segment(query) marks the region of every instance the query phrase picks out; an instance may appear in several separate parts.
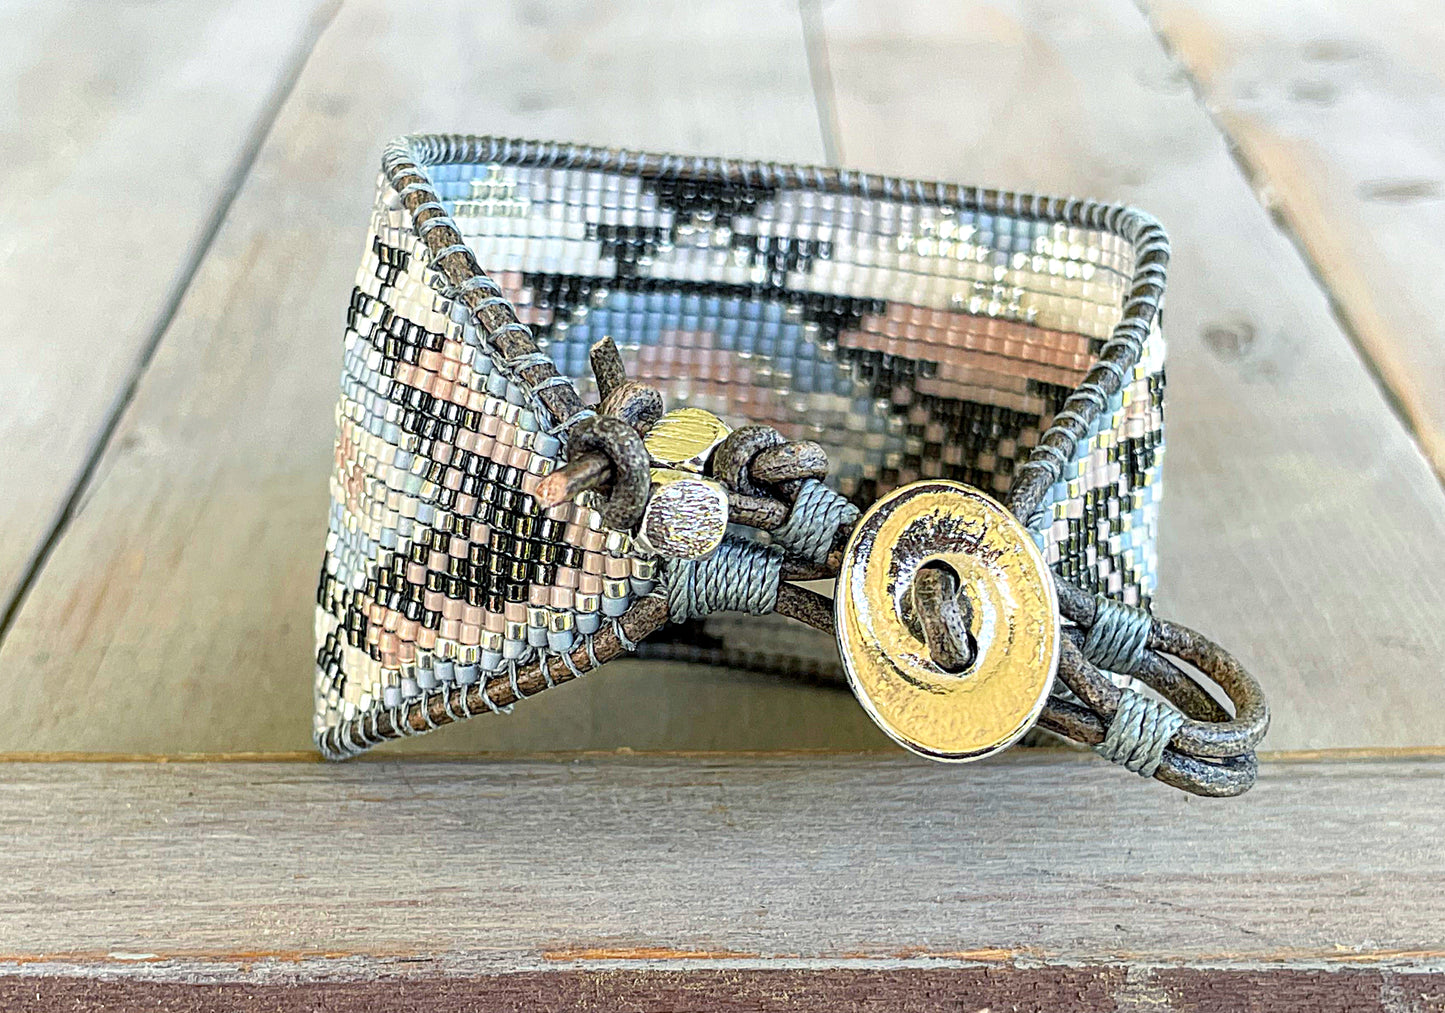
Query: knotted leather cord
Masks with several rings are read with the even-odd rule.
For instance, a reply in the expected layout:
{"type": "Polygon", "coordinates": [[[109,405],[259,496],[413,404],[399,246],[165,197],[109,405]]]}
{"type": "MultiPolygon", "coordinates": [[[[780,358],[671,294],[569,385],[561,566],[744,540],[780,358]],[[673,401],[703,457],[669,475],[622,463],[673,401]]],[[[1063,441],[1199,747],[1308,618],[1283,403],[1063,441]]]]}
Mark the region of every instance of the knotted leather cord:
{"type": "MultiPolygon", "coordinates": [[[[1061,651],[1058,679],[1073,697],[1056,691],[1043,708],[1038,724],[1052,732],[1098,749],[1103,756],[1132,770],[1195,794],[1221,796],[1240,794],[1252,785],[1258,769],[1252,750],[1267,729],[1268,713],[1259,686],[1232,657],[1202,635],[1116,601],[1089,593],[1056,578],[1062,616],[1070,622],[1061,651]],[[1232,717],[1192,678],[1162,656],[1168,652],[1192,664],[1223,689],[1236,708],[1232,717]],[[1161,702],[1115,685],[1101,668],[1133,676],[1162,695],[1161,702]]],[[[772,610],[832,633],[831,601],[779,578],[789,570],[787,559],[770,554],[764,569],[759,545],[746,557],[738,547],[728,548],[716,566],[669,563],[667,570],[669,614],[677,621],[727,609],[757,613],[772,610]],[[745,589],[754,564],[764,590],[752,595],[745,589]]],[[[792,545],[806,547],[808,554],[788,557],[807,563],[823,562],[824,575],[836,575],[836,564],[822,547],[837,545],[856,521],[856,515],[809,505],[798,506],[808,482],[797,482],[798,499],[789,507],[806,536],[790,538],[792,545]]],[[[723,470],[730,475],[748,476],[747,466],[761,447],[779,447],[782,438],[750,426],[723,470]]],[[[924,629],[953,631],[953,655],[969,655],[962,627],[932,615],[924,629]]],[[[749,494],[765,491],[747,476],[749,494]]]]}

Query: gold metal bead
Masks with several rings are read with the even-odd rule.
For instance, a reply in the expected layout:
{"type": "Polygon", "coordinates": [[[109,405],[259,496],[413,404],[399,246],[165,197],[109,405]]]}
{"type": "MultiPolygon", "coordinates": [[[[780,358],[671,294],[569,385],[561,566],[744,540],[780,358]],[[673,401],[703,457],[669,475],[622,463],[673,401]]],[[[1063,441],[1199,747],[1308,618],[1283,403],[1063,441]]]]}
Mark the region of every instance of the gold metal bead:
{"type": "Polygon", "coordinates": [[[697,473],[703,472],[713,451],[731,432],[731,428],[715,415],[702,409],[689,407],[668,411],[647,431],[643,442],[656,466],[697,473]]]}
{"type": "Polygon", "coordinates": [[[1029,533],[1001,504],[974,488],[944,480],[928,480],[901,487],[875,503],[859,520],[844,551],[835,598],[835,617],[841,657],[851,686],[867,712],[890,737],[912,751],[938,760],[965,761],[991,755],[1011,745],[1033,725],[1051,689],[1060,651],[1060,623],[1053,577],[1029,533]],[[973,610],[972,629],[978,648],[974,664],[959,674],[947,672],[934,663],[923,640],[905,619],[913,578],[924,564],[937,561],[953,570],[973,610]]]}
{"type": "Polygon", "coordinates": [[[712,553],[722,542],[728,524],[728,500],[726,491],[720,483],[690,472],[658,468],[651,470],[651,492],[635,537],[638,548],[645,553],[683,559],[699,559],[712,553]]]}

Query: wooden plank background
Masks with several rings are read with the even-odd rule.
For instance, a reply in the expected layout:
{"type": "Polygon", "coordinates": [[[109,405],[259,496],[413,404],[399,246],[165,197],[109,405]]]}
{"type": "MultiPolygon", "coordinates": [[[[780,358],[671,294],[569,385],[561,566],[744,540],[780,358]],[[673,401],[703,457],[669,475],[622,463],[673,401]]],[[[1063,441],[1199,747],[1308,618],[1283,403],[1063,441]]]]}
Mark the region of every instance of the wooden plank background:
{"type": "Polygon", "coordinates": [[[1361,4],[1298,0],[1256,5],[1236,0],[1146,0],[1155,27],[1187,69],[1205,101],[1238,148],[1238,156],[1262,199],[1308,256],[1338,310],[1440,474],[1445,477],[1445,293],[1439,255],[1445,228],[1445,140],[1439,126],[1445,119],[1445,20],[1432,0],[1390,0],[1361,4]]]}
{"type": "Polygon", "coordinates": [[[1013,756],[958,770],[904,757],[589,757],[473,762],[7,764],[0,779],[0,838],[8,842],[0,900],[0,993],[49,998],[43,1009],[84,1008],[68,979],[105,977],[114,997],[169,996],[167,1008],[198,1009],[201,996],[247,997],[260,1008],[356,1009],[414,998],[419,1009],[570,1008],[790,1008],[784,1003],[878,999],[886,1009],[1035,1009],[1436,1009],[1445,970],[1445,841],[1437,831],[1445,794],[1445,758],[1282,760],[1268,766],[1256,791],[1234,802],[1194,799],[1084,757],[1013,756]],[[326,991],[326,981],[372,981],[372,986],[326,991]]]}
{"type": "MultiPolygon", "coordinates": [[[[320,549],[341,316],[359,248],[381,145],[410,130],[475,130],[684,151],[809,161],[1136,201],[1170,225],[1177,246],[1167,321],[1172,356],[1161,607],[1234,647],[1273,694],[1272,748],[1441,745],[1445,723],[1432,706],[1445,646],[1445,495],[1420,450],[1435,336],[1387,320],[1406,368],[1392,369],[1355,319],[1305,226],[1276,224],[1228,147],[1249,141],[1222,134],[1193,90],[1226,96],[1229,30],[1198,55],[1174,24],[1235,23],[1243,49],[1270,32],[1225,3],[1151,9],[1168,45],[1127,0],[908,1],[885,8],[851,0],[705,5],[627,0],[614,4],[400,4],[352,0],[326,25],[331,8],[260,9],[254,31],[237,8],[162,8],[118,26],[62,4],[14,14],[8,68],[22,93],[64,37],[70,57],[53,73],[52,117],[19,116],[4,142],[18,152],[61,152],[26,169],[42,185],[79,200],[73,220],[14,217],[6,247],[25,270],[0,276],[25,292],[0,304],[21,315],[2,328],[24,390],[0,416],[6,468],[4,581],[17,588],[0,634],[0,751],[172,752],[305,749],[308,744],[312,590],[320,549]],[[86,248],[96,263],[146,267],[111,277],[116,297],[84,298],[62,341],[44,340],[46,316],[74,285],[64,250],[86,248]],[[183,153],[155,169],[126,155],[158,150],[183,153]],[[135,99],[111,106],[87,101],[89,91],[135,99]],[[70,249],[49,237],[84,234],[70,249]]],[[[621,664],[602,677],[549,694],[505,721],[483,720],[408,745],[421,749],[887,747],[846,695],[716,672],[621,664]]],[[[1406,235],[1423,279],[1438,282],[1439,230],[1406,235]]],[[[1321,129],[1317,159],[1343,161],[1344,141],[1321,129]]],[[[1302,14],[1292,22],[1307,49],[1321,30],[1302,14]]],[[[1271,192],[1325,185],[1281,174],[1271,192]]],[[[1421,308],[1432,292],[1395,272],[1421,308]]],[[[1395,240],[1383,218],[1371,226],[1382,246],[1395,240]]]]}
{"type": "Polygon", "coordinates": [[[0,424],[0,617],[11,608],[104,440],[111,418],[148,362],[259,145],[329,13],[324,3],[272,0],[244,5],[174,1],[146,5],[14,2],[0,7],[0,142],[6,174],[0,198],[0,370],[5,379],[0,424]]]}

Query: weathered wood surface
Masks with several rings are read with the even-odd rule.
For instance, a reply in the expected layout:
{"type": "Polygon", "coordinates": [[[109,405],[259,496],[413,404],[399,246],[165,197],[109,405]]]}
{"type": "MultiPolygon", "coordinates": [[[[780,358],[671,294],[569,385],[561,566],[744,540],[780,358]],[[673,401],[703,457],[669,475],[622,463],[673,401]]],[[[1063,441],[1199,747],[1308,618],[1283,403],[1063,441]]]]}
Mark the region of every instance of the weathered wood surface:
{"type": "MultiPolygon", "coordinates": [[[[382,146],[392,137],[415,129],[473,130],[675,150],[818,161],[822,156],[798,10],[782,0],[753,6],[745,18],[728,6],[650,3],[479,6],[461,2],[414,5],[406,10],[379,0],[347,4],[318,44],[185,299],[99,468],[98,478],[0,650],[0,684],[16,704],[0,717],[0,748],[163,752],[309,748],[314,577],[321,560],[344,314],[365,233],[382,146]]],[[[705,670],[683,677],[674,667],[624,666],[496,721],[477,722],[431,737],[430,748],[720,747],[882,743],[850,696],[705,670]]]]}
{"type": "Polygon", "coordinates": [[[886,171],[1004,183],[1015,188],[1126,199],[1156,214],[1170,230],[1174,251],[1165,319],[1169,381],[1159,611],[1216,637],[1255,671],[1272,697],[1271,748],[1445,743],[1445,717],[1422,702],[1437,693],[1445,638],[1445,495],[1401,424],[1393,418],[1301,257],[1257,202],[1223,141],[1132,3],[1041,0],[961,5],[915,0],[888,7],[841,0],[824,5],[820,22],[834,90],[839,152],[844,163],[886,171]]]}
{"type": "MultiPolygon", "coordinates": [[[[495,988],[515,1002],[517,981],[531,981],[540,996],[578,991],[600,1005],[617,988],[643,994],[669,977],[694,983],[685,1009],[702,1005],[696,988],[723,987],[777,1009],[779,982],[826,997],[831,989],[933,1001],[983,994],[991,1003],[1036,990],[1042,1008],[1116,1008],[1130,993],[1160,1009],[1221,1008],[1170,1004],[1169,969],[1228,971],[1246,983],[1280,974],[1274,992],[1397,988],[1407,972],[1445,973],[1445,843],[1438,826],[1445,795],[1445,757],[1267,762],[1257,790],[1235,802],[1204,802],[1137,779],[1088,756],[1055,753],[960,767],[836,754],[807,756],[584,757],[490,762],[7,764],[0,771],[0,832],[7,871],[0,885],[0,987],[65,995],[64,975],[167,982],[228,981],[257,986],[342,979],[380,980],[431,1009],[476,987],[465,980],[505,972],[532,975],[495,988]]],[[[1215,994],[1231,995],[1223,974],[1215,994]]]]}
{"type": "Polygon", "coordinates": [[[186,282],[280,95],[328,10],[323,0],[272,0],[242,4],[174,2],[144,4],[11,2],[0,6],[0,158],[5,182],[0,188],[0,378],[0,617],[4,616],[163,322],[186,282]]]}
{"type": "Polygon", "coordinates": [[[1328,288],[1340,312],[1410,422],[1440,477],[1445,480],[1445,274],[1445,135],[1445,18],[1435,0],[1383,0],[1366,4],[1300,0],[1262,4],[1238,0],[1144,0],[1156,28],[1188,70],[1240,155],[1264,201],[1287,223],[1328,288]]]}

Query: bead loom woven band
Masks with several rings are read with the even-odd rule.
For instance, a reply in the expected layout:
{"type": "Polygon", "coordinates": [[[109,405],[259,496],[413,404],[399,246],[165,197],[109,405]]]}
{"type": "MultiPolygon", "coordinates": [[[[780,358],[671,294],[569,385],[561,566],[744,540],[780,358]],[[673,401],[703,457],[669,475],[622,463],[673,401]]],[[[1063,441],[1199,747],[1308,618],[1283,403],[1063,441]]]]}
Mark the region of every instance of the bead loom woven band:
{"type": "MultiPolygon", "coordinates": [[[[1201,794],[1236,794],[1249,786],[1268,714],[1254,681],[1214,644],[1146,613],[1155,588],[1164,351],[1158,321],[1169,253],[1164,229],[1138,209],[814,168],[662,155],[484,137],[420,135],[387,147],[367,245],[348,312],[327,551],[318,589],[315,740],[332,759],[491,710],[577,677],[653,637],[649,650],[777,669],[836,664],[832,642],[772,634],[769,620],[734,614],[777,612],[832,634],[832,607],[790,581],[834,575],[860,509],[913,482],[961,483],[1002,499],[1058,582],[1063,631],[1053,693],[1036,716],[1041,727],[1092,746],[1129,768],[1201,794]],[[1235,704],[1230,714],[1160,651],[1182,657],[1217,682],[1235,704]],[[659,447],[689,446],[675,461],[659,447]]],[[[922,636],[974,636],[947,610],[922,617],[922,636]]]]}

